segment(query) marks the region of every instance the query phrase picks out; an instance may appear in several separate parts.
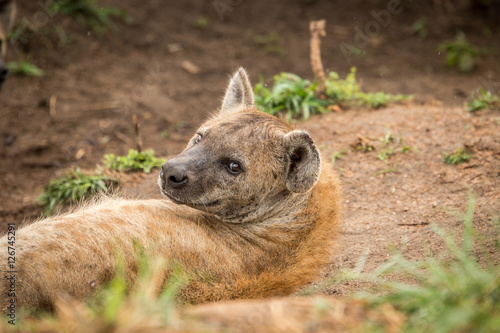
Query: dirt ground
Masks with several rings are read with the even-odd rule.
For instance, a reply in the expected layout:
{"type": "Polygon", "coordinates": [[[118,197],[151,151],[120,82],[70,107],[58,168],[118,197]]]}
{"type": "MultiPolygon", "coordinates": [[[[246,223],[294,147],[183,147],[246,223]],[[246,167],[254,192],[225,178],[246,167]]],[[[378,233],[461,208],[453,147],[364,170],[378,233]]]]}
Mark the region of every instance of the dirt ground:
{"type": "MultiPolygon", "coordinates": [[[[369,251],[366,271],[377,267],[390,256],[389,245],[397,246],[410,258],[421,258],[426,242],[435,253],[442,247],[430,226],[434,223],[452,232],[460,230],[460,220],[450,210],[464,211],[470,191],[477,197],[474,225],[487,235],[500,211],[500,113],[496,111],[466,112],[464,105],[470,94],[481,86],[500,95],[500,33],[495,15],[477,9],[463,14],[443,15],[435,3],[402,1],[402,13],[392,15],[388,23],[362,49],[363,55],[346,57],[339,46],[343,43],[354,44],[357,27],[362,29],[375,18],[369,12],[385,10],[389,1],[232,1],[233,6],[220,17],[210,1],[111,0],[101,3],[123,7],[133,18],[132,24],[118,23],[119,32],[99,35],[66,17],[57,16],[48,19],[19,54],[11,47],[7,57],[12,60],[31,54],[31,60],[46,72],[42,78],[10,76],[0,94],[0,226],[34,220],[43,210],[35,200],[49,180],[59,176],[69,168],[94,169],[105,153],[124,154],[134,146],[132,115],[139,116],[145,148],[154,148],[158,156],[171,157],[180,152],[199,124],[219,105],[228,75],[239,66],[247,67],[254,84],[261,77],[271,84],[273,75],[285,71],[312,78],[309,60],[309,20],[327,18],[327,35],[321,48],[326,71],[337,71],[343,78],[354,65],[363,90],[416,95],[413,104],[392,106],[378,110],[358,109],[312,117],[307,122],[298,122],[297,127],[309,130],[326,159],[358,142],[360,135],[373,143],[373,152],[350,151],[333,165],[342,176],[345,195],[345,214],[336,254],[327,276],[355,265],[362,253],[369,251]],[[458,30],[464,31],[471,42],[487,52],[478,58],[474,71],[466,75],[444,65],[444,54],[436,48],[444,40],[453,38],[458,30]],[[381,149],[381,140],[389,133],[414,149],[404,154],[399,153],[384,161],[376,158],[381,149]],[[443,152],[450,152],[465,145],[473,151],[472,160],[459,166],[443,164],[443,152]],[[425,15],[428,25],[425,39],[411,32],[411,24],[425,15]],[[274,32],[273,50],[254,44],[255,36],[267,36],[274,32]],[[66,44],[58,43],[53,30],[59,24],[74,41],[66,44]],[[201,69],[196,75],[186,71],[182,65],[187,60],[201,69]],[[206,18],[207,27],[200,27],[200,18],[206,18]],[[393,168],[393,172],[376,173],[393,168]]],[[[138,177],[123,186],[123,192],[128,196],[160,197],[155,184],[156,174],[138,177]]],[[[43,10],[37,2],[19,1],[18,21],[34,19],[43,10]]],[[[351,282],[322,288],[325,294],[343,295],[364,287],[351,282]]]]}

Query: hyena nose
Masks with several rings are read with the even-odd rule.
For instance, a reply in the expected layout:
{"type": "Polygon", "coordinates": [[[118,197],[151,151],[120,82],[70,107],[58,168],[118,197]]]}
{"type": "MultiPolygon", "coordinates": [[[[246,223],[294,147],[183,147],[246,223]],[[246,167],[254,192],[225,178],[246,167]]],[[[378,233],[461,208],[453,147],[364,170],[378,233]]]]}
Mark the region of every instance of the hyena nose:
{"type": "Polygon", "coordinates": [[[188,178],[186,170],[183,165],[177,165],[167,162],[162,165],[161,173],[160,175],[164,182],[173,188],[178,189],[184,186],[188,182],[188,178]]]}

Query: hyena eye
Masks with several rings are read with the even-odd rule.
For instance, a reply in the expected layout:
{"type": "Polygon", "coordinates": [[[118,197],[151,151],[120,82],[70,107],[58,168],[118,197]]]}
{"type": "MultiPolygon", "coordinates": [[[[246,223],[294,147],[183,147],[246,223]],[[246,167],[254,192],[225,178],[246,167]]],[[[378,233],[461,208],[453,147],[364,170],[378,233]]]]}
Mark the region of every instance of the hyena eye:
{"type": "Polygon", "coordinates": [[[241,172],[242,170],[240,164],[237,162],[232,161],[234,162],[230,162],[228,166],[228,170],[233,174],[237,174],[241,172]]]}
{"type": "Polygon", "coordinates": [[[201,141],[202,137],[201,133],[200,135],[199,133],[198,136],[195,141],[195,144],[197,144],[201,141]]]}

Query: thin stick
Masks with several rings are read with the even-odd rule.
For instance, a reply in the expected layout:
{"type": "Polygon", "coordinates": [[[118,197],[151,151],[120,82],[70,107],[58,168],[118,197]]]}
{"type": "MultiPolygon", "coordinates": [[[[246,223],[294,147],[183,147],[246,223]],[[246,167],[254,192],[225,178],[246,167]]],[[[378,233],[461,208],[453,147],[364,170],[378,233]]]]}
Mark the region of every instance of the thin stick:
{"type": "Polygon", "coordinates": [[[141,152],[143,148],[142,141],[142,140],[139,129],[140,129],[140,125],[137,120],[137,116],[135,115],[133,115],[133,120],[135,139],[136,145],[138,152],[141,152]]]}
{"type": "Polygon", "coordinates": [[[323,95],[325,91],[325,83],[326,77],[323,66],[321,58],[321,37],[326,37],[325,26],[327,21],[323,19],[318,21],[310,21],[311,43],[311,52],[310,54],[312,70],[315,76],[319,81],[316,91],[319,96],[323,95]]]}
{"type": "Polygon", "coordinates": [[[56,107],[57,97],[54,95],[53,94],[50,98],[49,103],[49,113],[51,118],[55,118],[56,114],[56,107]]]}

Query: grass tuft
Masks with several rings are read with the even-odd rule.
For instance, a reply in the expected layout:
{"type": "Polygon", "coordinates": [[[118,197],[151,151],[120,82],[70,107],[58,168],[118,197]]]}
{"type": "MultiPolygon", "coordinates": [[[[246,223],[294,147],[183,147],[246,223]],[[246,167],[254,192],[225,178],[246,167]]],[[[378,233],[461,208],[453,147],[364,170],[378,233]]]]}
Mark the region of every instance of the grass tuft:
{"type": "Polygon", "coordinates": [[[489,91],[484,91],[483,89],[479,89],[477,93],[471,96],[468,105],[468,112],[474,112],[479,110],[488,109],[500,109],[500,101],[499,97],[489,91]]]}
{"type": "Polygon", "coordinates": [[[98,33],[102,33],[108,30],[116,31],[117,29],[112,19],[113,17],[118,18],[129,24],[131,20],[131,16],[124,10],[114,6],[102,6],[98,0],[66,0],[64,1],[56,1],[52,3],[52,10],[55,12],[59,12],[62,14],[72,16],[82,23],[84,23],[98,33]]]}
{"type": "Polygon", "coordinates": [[[23,60],[18,62],[12,61],[14,62],[9,62],[7,66],[11,74],[22,76],[35,76],[40,77],[44,75],[44,74],[43,70],[38,67],[30,62],[28,61],[23,60]]]}
{"type": "Polygon", "coordinates": [[[274,115],[281,111],[286,110],[286,115],[288,119],[295,118],[299,118],[308,119],[311,114],[316,114],[324,111],[326,106],[328,105],[328,101],[323,100],[314,94],[318,83],[312,83],[308,80],[303,79],[296,74],[288,73],[282,73],[274,76],[274,84],[272,88],[268,89],[262,80],[255,87],[255,103],[261,110],[274,115]]]}
{"type": "Polygon", "coordinates": [[[176,323],[177,296],[182,287],[189,283],[189,276],[180,265],[167,262],[164,258],[155,257],[152,253],[146,253],[140,245],[136,244],[134,258],[138,265],[138,276],[132,285],[126,277],[126,267],[128,259],[120,250],[116,254],[116,271],[112,279],[98,288],[92,298],[86,302],[73,301],[68,298],[59,300],[56,314],[47,314],[35,320],[20,316],[17,330],[24,332],[132,332],[162,332],[170,331],[176,323]],[[157,282],[161,282],[168,277],[166,285],[162,290],[156,290],[157,282]]]}
{"type": "Polygon", "coordinates": [[[42,194],[37,199],[44,207],[44,212],[47,216],[53,214],[56,207],[64,205],[69,203],[72,204],[78,203],[81,199],[87,199],[99,193],[106,193],[109,191],[111,184],[118,184],[118,181],[114,178],[99,174],[95,175],[85,175],[78,169],[73,170],[65,176],[57,179],[51,180],[48,186],[45,187],[42,194]]]}
{"type": "Polygon", "coordinates": [[[330,72],[325,82],[326,91],[323,97],[318,97],[315,93],[318,84],[302,78],[295,74],[289,73],[282,73],[274,76],[274,85],[269,90],[262,80],[256,85],[254,90],[255,96],[255,101],[258,108],[268,113],[273,114],[281,112],[286,112],[287,119],[296,118],[308,119],[311,114],[316,114],[329,111],[328,106],[339,105],[348,107],[365,105],[375,109],[386,105],[393,102],[409,100],[413,99],[413,95],[393,95],[382,92],[368,93],[362,92],[356,79],[356,69],[354,66],[345,79],[340,79],[339,75],[334,72],[330,72]]]}
{"type": "Polygon", "coordinates": [[[457,68],[463,72],[468,72],[472,70],[475,65],[476,59],[480,53],[478,48],[467,41],[465,34],[462,32],[458,32],[454,40],[445,41],[439,45],[439,50],[444,51],[446,57],[445,62],[447,66],[459,67],[457,68]]]}
{"type": "Polygon", "coordinates": [[[459,148],[454,152],[450,153],[444,153],[443,161],[447,164],[456,165],[460,164],[467,161],[471,158],[471,154],[465,149],[463,150],[459,148]]]}
{"type": "MultiPolygon", "coordinates": [[[[385,296],[371,299],[374,304],[390,303],[395,309],[403,313],[408,318],[403,332],[493,332],[500,327],[500,266],[494,265],[489,250],[485,247],[482,237],[474,230],[473,222],[475,198],[470,196],[466,211],[462,218],[464,224],[461,244],[456,243],[454,235],[450,235],[435,225],[433,229],[444,241],[446,248],[437,257],[429,255],[424,262],[406,260],[399,254],[395,255],[391,263],[380,270],[378,275],[389,271],[402,271],[411,275],[418,282],[417,286],[393,282],[385,283],[391,292],[385,296]]],[[[499,251],[498,242],[495,246],[499,251]]],[[[497,233],[496,239],[500,238],[497,233]]]]}
{"type": "Polygon", "coordinates": [[[166,160],[154,156],[154,150],[147,150],[140,152],[134,149],[130,149],[127,156],[116,156],[113,154],[108,154],[104,155],[104,159],[106,168],[114,170],[123,171],[134,171],[141,170],[146,173],[150,173],[153,167],[160,167],[166,160]]]}

